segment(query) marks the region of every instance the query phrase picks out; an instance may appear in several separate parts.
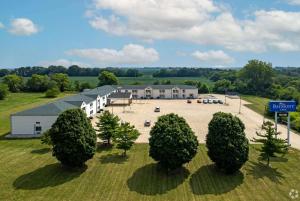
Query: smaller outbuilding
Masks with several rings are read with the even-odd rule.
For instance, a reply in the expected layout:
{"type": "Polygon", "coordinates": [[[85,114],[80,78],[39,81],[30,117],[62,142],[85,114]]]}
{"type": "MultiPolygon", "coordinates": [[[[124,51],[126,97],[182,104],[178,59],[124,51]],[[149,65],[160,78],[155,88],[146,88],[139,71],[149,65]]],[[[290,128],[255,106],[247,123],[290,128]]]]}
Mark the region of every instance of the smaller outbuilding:
{"type": "Polygon", "coordinates": [[[111,93],[108,97],[108,104],[111,105],[131,105],[132,101],[132,94],[129,92],[123,92],[117,91],[119,92],[111,93]]]}

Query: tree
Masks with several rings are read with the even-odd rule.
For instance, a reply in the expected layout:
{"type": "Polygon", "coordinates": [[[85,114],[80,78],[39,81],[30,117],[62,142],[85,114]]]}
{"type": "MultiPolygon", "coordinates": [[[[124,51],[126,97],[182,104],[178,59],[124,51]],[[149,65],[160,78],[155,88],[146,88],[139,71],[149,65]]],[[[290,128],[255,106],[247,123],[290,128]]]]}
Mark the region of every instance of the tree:
{"type": "Polygon", "coordinates": [[[23,85],[23,78],[15,74],[10,74],[12,75],[6,75],[3,79],[3,83],[4,83],[9,87],[9,91],[14,92],[18,92],[22,90],[24,86],[23,85]]]}
{"type": "Polygon", "coordinates": [[[248,159],[249,143],[244,131],[245,127],[241,120],[229,113],[218,112],[214,114],[212,119],[209,124],[209,129],[208,133],[206,137],[206,145],[208,149],[208,155],[218,168],[226,173],[233,173],[240,169],[243,165],[248,159]]]}
{"type": "Polygon", "coordinates": [[[287,153],[289,145],[288,146],[287,140],[281,139],[277,136],[281,134],[275,130],[274,125],[271,121],[264,122],[262,126],[262,131],[263,129],[264,133],[260,132],[261,133],[257,132],[256,133],[259,138],[253,138],[253,140],[251,141],[258,143],[262,143],[263,145],[261,149],[261,153],[260,156],[261,156],[263,160],[267,160],[267,165],[269,166],[271,157],[276,157],[276,154],[283,154],[287,153]]]}
{"type": "Polygon", "coordinates": [[[44,132],[41,137],[41,143],[44,144],[51,146],[53,145],[50,134],[49,130],[48,130],[44,132]]]}
{"type": "Polygon", "coordinates": [[[90,89],[93,87],[89,84],[91,83],[85,82],[84,82],[80,84],[80,92],[84,91],[86,89],[90,89]]]}
{"type": "Polygon", "coordinates": [[[51,140],[53,144],[53,154],[63,165],[73,167],[78,167],[83,166],[86,161],[92,158],[95,153],[96,149],[96,134],[89,119],[87,117],[85,113],[80,109],[70,109],[60,114],[56,121],[52,126],[49,132],[50,132],[51,140]]]}
{"type": "Polygon", "coordinates": [[[162,166],[168,170],[173,170],[180,167],[185,163],[190,162],[197,152],[198,143],[197,138],[192,130],[185,120],[184,118],[180,117],[176,114],[172,114],[164,115],[158,118],[158,120],[153,127],[150,132],[150,136],[149,141],[150,148],[149,155],[155,160],[159,162],[162,166]]]}
{"type": "Polygon", "coordinates": [[[31,78],[27,80],[26,86],[29,91],[36,92],[44,92],[48,89],[49,81],[49,77],[46,75],[41,75],[33,74],[31,78]]]}
{"type": "Polygon", "coordinates": [[[111,144],[111,140],[116,133],[119,126],[119,121],[120,121],[119,117],[112,114],[108,111],[104,111],[104,113],[98,117],[98,123],[96,124],[99,138],[104,141],[107,141],[107,144],[109,145],[111,144]]]}
{"type": "Polygon", "coordinates": [[[118,85],[119,82],[117,77],[112,73],[108,71],[102,71],[99,76],[98,78],[99,80],[98,86],[111,85],[118,85]]]}
{"type": "Polygon", "coordinates": [[[208,85],[204,83],[205,84],[201,84],[201,86],[198,86],[198,92],[200,93],[204,93],[205,94],[210,92],[208,85]]]}
{"type": "Polygon", "coordinates": [[[117,130],[117,131],[113,137],[114,142],[117,144],[117,148],[120,149],[124,150],[123,155],[126,156],[126,152],[131,148],[135,141],[139,136],[140,134],[138,130],[133,126],[132,127],[129,123],[125,122],[126,123],[121,123],[121,124],[117,130]]]}
{"type": "Polygon", "coordinates": [[[55,73],[57,74],[52,74],[51,76],[51,80],[55,81],[56,82],[58,87],[61,92],[63,92],[69,89],[70,87],[70,82],[69,78],[67,74],[59,73],[55,73]]]}
{"type": "Polygon", "coordinates": [[[48,98],[56,98],[60,93],[60,91],[58,87],[57,86],[53,86],[55,87],[50,88],[46,91],[45,96],[48,98]]]}
{"type": "Polygon", "coordinates": [[[231,89],[233,88],[230,81],[225,79],[221,79],[223,80],[217,80],[219,81],[215,82],[213,89],[214,92],[223,94],[227,91],[233,90],[231,89]]]}
{"type": "Polygon", "coordinates": [[[0,100],[4,100],[7,96],[9,92],[9,89],[7,85],[5,84],[1,84],[0,82],[0,100]]]}
{"type": "Polygon", "coordinates": [[[264,95],[268,90],[271,86],[273,82],[274,72],[272,68],[272,64],[257,60],[250,60],[245,66],[244,68],[240,70],[239,75],[240,78],[247,83],[247,88],[249,93],[259,95],[264,95]]]}

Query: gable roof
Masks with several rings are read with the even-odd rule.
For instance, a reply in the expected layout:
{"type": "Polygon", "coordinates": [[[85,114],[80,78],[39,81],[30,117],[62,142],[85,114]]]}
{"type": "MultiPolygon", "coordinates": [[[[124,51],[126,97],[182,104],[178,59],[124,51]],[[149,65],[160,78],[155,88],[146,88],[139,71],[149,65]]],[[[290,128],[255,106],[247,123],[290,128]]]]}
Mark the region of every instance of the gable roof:
{"type": "Polygon", "coordinates": [[[197,89],[197,87],[188,85],[124,85],[122,86],[118,86],[117,88],[125,89],[130,90],[143,90],[150,87],[150,88],[155,89],[171,89],[175,88],[186,89],[197,89]]]}
{"type": "Polygon", "coordinates": [[[107,97],[109,98],[124,99],[130,99],[131,97],[132,96],[130,92],[116,92],[111,94],[107,97]]]}
{"type": "Polygon", "coordinates": [[[89,90],[82,92],[82,94],[87,95],[95,95],[104,96],[111,93],[117,89],[113,86],[107,85],[99,87],[98,87],[94,89],[89,90]]]}

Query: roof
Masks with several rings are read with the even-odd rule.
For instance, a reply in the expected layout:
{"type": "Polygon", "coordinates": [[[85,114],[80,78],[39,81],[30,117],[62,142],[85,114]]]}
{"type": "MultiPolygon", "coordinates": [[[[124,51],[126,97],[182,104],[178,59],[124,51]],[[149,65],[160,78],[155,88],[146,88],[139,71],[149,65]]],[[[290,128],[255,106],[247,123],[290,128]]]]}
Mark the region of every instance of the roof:
{"type": "Polygon", "coordinates": [[[111,94],[107,97],[110,98],[115,98],[126,99],[130,99],[131,97],[131,93],[127,92],[116,92],[111,94]]]}
{"type": "Polygon", "coordinates": [[[141,89],[141,90],[151,87],[149,88],[156,89],[171,89],[175,88],[186,89],[197,89],[197,87],[188,85],[125,85],[121,86],[115,87],[118,88],[130,90],[136,90],[141,89]]]}
{"type": "Polygon", "coordinates": [[[94,89],[89,90],[82,92],[82,94],[87,95],[96,95],[103,96],[111,93],[116,90],[115,87],[109,85],[105,85],[105,86],[98,87],[94,89]]]}

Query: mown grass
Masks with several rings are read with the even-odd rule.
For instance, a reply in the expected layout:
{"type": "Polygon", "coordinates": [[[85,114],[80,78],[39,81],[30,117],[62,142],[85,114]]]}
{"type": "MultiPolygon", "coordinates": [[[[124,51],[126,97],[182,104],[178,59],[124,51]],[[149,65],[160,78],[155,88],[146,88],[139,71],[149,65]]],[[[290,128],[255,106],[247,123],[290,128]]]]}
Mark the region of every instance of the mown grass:
{"type": "Polygon", "coordinates": [[[29,200],[55,200],[90,201],[94,200],[105,201],[113,201],[117,200],[128,201],[138,200],[143,201],[172,201],[195,200],[265,200],[290,200],[289,193],[291,189],[300,190],[300,171],[299,166],[300,152],[292,149],[285,159],[279,159],[271,161],[272,167],[267,167],[258,161],[258,146],[251,145],[249,160],[241,170],[235,174],[228,176],[218,172],[209,159],[204,145],[200,145],[198,153],[194,159],[188,164],[174,173],[166,174],[157,169],[157,165],[148,155],[148,144],[136,144],[129,153],[129,157],[123,158],[120,151],[114,149],[108,150],[102,149],[88,162],[86,167],[75,170],[69,170],[62,167],[51,155],[51,151],[38,140],[0,140],[0,159],[1,163],[0,170],[0,200],[20,200],[24,201],[29,200]]]}
{"type": "MultiPolygon", "coordinates": [[[[185,80],[200,81],[209,85],[210,87],[212,84],[212,83],[209,79],[201,77],[180,77],[160,78],[155,78],[151,76],[143,76],[141,77],[118,77],[119,80],[121,85],[130,85],[135,83],[136,82],[140,83],[141,84],[152,84],[156,81],[163,81],[170,80],[172,84],[183,84],[185,80]]],[[[99,79],[98,81],[98,77],[70,77],[71,81],[74,82],[77,80],[77,81],[82,82],[86,82],[90,83],[90,85],[94,87],[97,86],[99,79]]]]}
{"type": "Polygon", "coordinates": [[[266,107],[268,104],[270,100],[270,99],[260,97],[256,96],[244,95],[242,95],[242,99],[250,103],[251,104],[246,104],[245,106],[262,115],[264,115],[266,107]]]}
{"type": "MultiPolygon", "coordinates": [[[[10,131],[10,115],[17,112],[27,109],[35,107],[43,104],[49,102],[53,101],[57,99],[45,98],[45,94],[43,93],[10,93],[6,99],[4,100],[0,100],[0,136],[2,136],[6,134],[10,131]]],[[[65,93],[61,93],[58,98],[61,98],[65,96],[70,94],[65,93]]]]}

